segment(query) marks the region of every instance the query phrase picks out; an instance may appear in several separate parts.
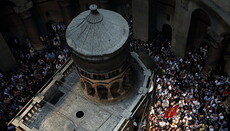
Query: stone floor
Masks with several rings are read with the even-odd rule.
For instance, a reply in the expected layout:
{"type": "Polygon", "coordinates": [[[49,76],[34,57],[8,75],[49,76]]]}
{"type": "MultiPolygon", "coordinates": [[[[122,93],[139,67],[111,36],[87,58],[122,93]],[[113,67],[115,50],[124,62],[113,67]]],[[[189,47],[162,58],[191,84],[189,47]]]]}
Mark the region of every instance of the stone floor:
{"type": "Polygon", "coordinates": [[[135,64],[133,64],[135,82],[134,87],[130,91],[126,97],[122,100],[110,103],[98,103],[87,100],[84,96],[80,87],[79,80],[79,76],[74,69],[66,78],[62,85],[57,87],[60,91],[64,93],[64,95],[60,97],[59,101],[54,105],[46,101],[45,104],[36,114],[34,114],[30,120],[24,123],[29,126],[34,131],[38,130],[41,131],[101,131],[110,131],[114,129],[119,122],[124,116],[124,110],[129,108],[135,100],[135,99],[139,94],[138,92],[139,88],[142,84],[144,77],[143,72],[140,67],[135,64]],[[81,110],[84,114],[83,117],[79,118],[76,117],[76,113],[81,110]]]}

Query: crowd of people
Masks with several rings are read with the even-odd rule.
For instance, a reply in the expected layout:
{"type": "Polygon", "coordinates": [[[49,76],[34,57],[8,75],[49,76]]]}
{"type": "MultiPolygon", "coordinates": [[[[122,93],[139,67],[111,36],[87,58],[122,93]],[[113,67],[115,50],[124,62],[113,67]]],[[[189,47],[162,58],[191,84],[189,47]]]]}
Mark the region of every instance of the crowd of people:
{"type": "Polygon", "coordinates": [[[9,45],[14,56],[18,64],[18,67],[11,71],[7,74],[0,73],[0,94],[1,92],[0,99],[0,130],[10,130],[14,130],[13,126],[7,127],[7,123],[15,116],[17,112],[21,110],[23,107],[36,93],[53,75],[69,58],[70,54],[69,50],[66,45],[65,36],[65,32],[66,26],[62,23],[57,22],[53,22],[49,25],[51,26],[48,34],[40,36],[40,38],[45,47],[44,49],[36,51],[32,46],[28,38],[21,40],[14,38],[10,41],[9,40],[9,45]]]}
{"type": "MultiPolygon", "coordinates": [[[[159,68],[156,83],[156,93],[154,97],[155,101],[150,110],[150,114],[148,120],[151,131],[156,131],[154,130],[163,131],[180,131],[184,130],[191,131],[195,130],[222,131],[228,131],[228,124],[223,103],[223,102],[227,95],[225,93],[230,91],[229,87],[230,87],[229,78],[226,73],[219,71],[210,71],[208,76],[203,77],[202,70],[205,65],[205,60],[207,56],[208,47],[209,46],[203,43],[198,49],[194,49],[187,53],[185,57],[183,58],[174,55],[174,54],[171,50],[171,45],[169,41],[162,34],[158,34],[154,40],[150,42],[143,42],[136,40],[132,40],[130,46],[132,50],[140,50],[145,52],[150,55],[157,66],[159,68]],[[167,117],[170,113],[171,117],[167,117]],[[172,115],[172,112],[176,113],[172,115]]],[[[141,125],[142,129],[146,129],[146,125],[141,125]]]]}
{"type": "MultiPolygon", "coordinates": [[[[207,56],[208,46],[202,43],[200,47],[191,51],[183,58],[174,55],[174,54],[171,50],[171,44],[163,35],[159,34],[150,42],[143,42],[132,38],[132,20],[127,17],[130,27],[130,36],[129,41],[131,50],[139,50],[145,52],[152,57],[153,60],[159,68],[156,84],[156,102],[152,105],[148,120],[151,131],[157,130],[161,131],[188,130],[207,130],[212,131],[222,129],[223,131],[227,131],[227,121],[224,107],[222,103],[225,98],[224,92],[229,92],[229,78],[225,73],[217,71],[211,71],[209,75],[204,78],[201,74],[205,64],[205,60],[207,56]],[[171,107],[177,107],[176,114],[169,118],[164,118],[167,109],[171,107]]],[[[21,41],[17,39],[13,39],[9,44],[18,64],[18,68],[14,69],[8,74],[4,74],[0,73],[0,127],[3,129],[6,125],[15,115],[47,81],[69,58],[70,52],[66,46],[65,33],[65,24],[52,22],[50,25],[48,34],[40,36],[41,41],[45,44],[45,48],[36,52],[31,45],[29,39],[25,39],[21,41]]],[[[8,126],[9,129],[14,127],[8,126]]]]}

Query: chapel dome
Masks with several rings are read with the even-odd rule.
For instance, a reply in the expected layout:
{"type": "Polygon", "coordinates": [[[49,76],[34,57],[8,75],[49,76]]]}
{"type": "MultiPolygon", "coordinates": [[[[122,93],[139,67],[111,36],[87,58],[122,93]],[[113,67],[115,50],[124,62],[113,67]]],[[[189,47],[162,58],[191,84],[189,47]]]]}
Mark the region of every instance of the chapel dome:
{"type": "Polygon", "coordinates": [[[99,56],[111,54],[121,48],[125,43],[128,37],[129,33],[129,27],[127,21],[119,14],[115,12],[103,9],[97,9],[97,5],[91,5],[89,10],[83,12],[73,19],[67,28],[66,35],[67,42],[70,47],[76,52],[82,55],[87,56],[99,56]]]}

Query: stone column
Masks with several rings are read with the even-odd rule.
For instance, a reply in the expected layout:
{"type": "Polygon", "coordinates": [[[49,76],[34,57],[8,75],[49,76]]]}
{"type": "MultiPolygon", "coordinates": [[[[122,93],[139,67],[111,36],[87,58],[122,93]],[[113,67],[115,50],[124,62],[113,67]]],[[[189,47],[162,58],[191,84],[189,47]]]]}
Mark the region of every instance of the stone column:
{"type": "Polygon", "coordinates": [[[152,39],[155,27],[156,19],[156,0],[132,0],[132,5],[133,23],[133,32],[134,38],[141,40],[146,42],[152,39]]]}
{"type": "Polygon", "coordinates": [[[206,62],[206,64],[204,70],[210,70],[208,69],[214,70],[212,69],[217,69],[217,68],[219,65],[219,60],[220,62],[222,55],[223,57],[223,51],[221,47],[217,48],[212,46],[210,46],[208,52],[208,56],[206,62]]]}
{"type": "MultiPolygon", "coordinates": [[[[230,76],[230,54],[229,55],[225,55],[224,60],[225,61],[224,70],[225,72],[227,72],[227,75],[230,76]]],[[[230,53],[230,52],[229,52],[230,53]]]]}
{"type": "Polygon", "coordinates": [[[59,0],[58,3],[61,9],[64,21],[67,26],[72,20],[73,18],[73,12],[70,6],[70,5],[69,1],[65,0],[59,0]]]}
{"type": "Polygon", "coordinates": [[[125,94],[125,90],[123,89],[122,80],[118,80],[119,85],[118,92],[121,96],[122,95],[125,94]]]}
{"type": "Polygon", "coordinates": [[[230,95],[228,95],[226,99],[223,103],[226,109],[226,111],[229,115],[230,113],[230,95]]]}
{"type": "Polygon", "coordinates": [[[188,9],[188,3],[183,0],[176,0],[175,10],[172,31],[172,49],[175,54],[179,56],[184,56],[186,52],[187,39],[190,25],[191,20],[191,16],[192,12],[189,10],[188,9]],[[181,26],[182,25],[184,26],[181,26]]]}
{"type": "Polygon", "coordinates": [[[95,90],[95,97],[96,99],[100,99],[98,89],[96,85],[93,85],[93,87],[95,90]]]}
{"type": "Polygon", "coordinates": [[[39,37],[39,33],[37,32],[39,32],[36,24],[35,21],[32,16],[32,12],[30,10],[26,10],[26,11],[19,13],[20,17],[21,17],[24,24],[24,26],[27,32],[27,34],[31,42],[33,48],[34,48],[38,50],[42,49],[44,46],[44,45],[41,41],[39,37]]]}
{"type": "Polygon", "coordinates": [[[230,76],[230,34],[228,34],[228,35],[224,37],[223,43],[224,47],[224,63],[225,63],[224,67],[224,71],[227,72],[227,75],[230,76]]]}
{"type": "Polygon", "coordinates": [[[11,69],[17,66],[17,63],[8,46],[1,33],[0,34],[0,71],[4,72],[5,73],[9,71],[11,69]]]}
{"type": "Polygon", "coordinates": [[[109,99],[113,99],[113,97],[111,91],[111,86],[106,86],[107,90],[108,88],[107,98],[109,99]]]}
{"type": "Polygon", "coordinates": [[[214,70],[218,68],[220,61],[223,56],[224,52],[223,54],[223,46],[221,42],[222,42],[221,38],[217,35],[217,33],[210,29],[209,28],[207,34],[208,32],[209,37],[207,41],[208,42],[210,46],[208,51],[208,55],[205,66],[202,72],[205,73],[210,70],[214,70]]]}

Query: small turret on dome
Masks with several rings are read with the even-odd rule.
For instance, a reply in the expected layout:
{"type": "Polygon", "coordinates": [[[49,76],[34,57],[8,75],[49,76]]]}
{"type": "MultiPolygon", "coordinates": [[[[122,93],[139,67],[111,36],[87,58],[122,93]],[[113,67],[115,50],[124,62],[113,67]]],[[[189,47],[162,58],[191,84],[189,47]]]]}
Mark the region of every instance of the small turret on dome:
{"type": "Polygon", "coordinates": [[[90,4],[89,10],[90,8],[90,13],[87,17],[87,21],[90,23],[94,24],[102,21],[103,17],[97,10],[97,5],[93,4],[91,6],[90,4]]]}

